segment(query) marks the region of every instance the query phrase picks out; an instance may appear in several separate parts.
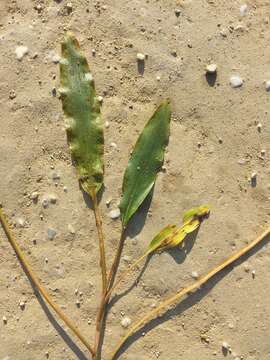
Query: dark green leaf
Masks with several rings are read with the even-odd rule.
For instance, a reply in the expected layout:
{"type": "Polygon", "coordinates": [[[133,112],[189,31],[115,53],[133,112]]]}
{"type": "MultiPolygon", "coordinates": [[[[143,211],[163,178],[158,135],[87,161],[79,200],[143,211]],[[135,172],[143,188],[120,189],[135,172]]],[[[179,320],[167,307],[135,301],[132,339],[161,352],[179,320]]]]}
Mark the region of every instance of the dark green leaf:
{"type": "Polygon", "coordinates": [[[79,44],[75,37],[72,34],[68,33],[62,45],[62,58],[60,62],[60,71],[61,87],[60,91],[62,102],[68,142],[72,157],[75,163],[79,180],[83,189],[91,196],[99,191],[103,183],[103,176],[104,162],[103,158],[104,150],[104,140],[102,123],[100,111],[100,106],[96,94],[93,79],[86,58],[81,54],[79,44]]]}
{"type": "Polygon", "coordinates": [[[169,128],[171,113],[171,109],[169,101],[164,101],[158,108],[146,125],[137,142],[134,149],[125,172],[122,190],[123,190],[123,196],[120,205],[121,215],[123,226],[126,226],[129,220],[136,211],[149,193],[155,182],[157,174],[161,167],[164,159],[164,153],[169,137],[169,128]]]}

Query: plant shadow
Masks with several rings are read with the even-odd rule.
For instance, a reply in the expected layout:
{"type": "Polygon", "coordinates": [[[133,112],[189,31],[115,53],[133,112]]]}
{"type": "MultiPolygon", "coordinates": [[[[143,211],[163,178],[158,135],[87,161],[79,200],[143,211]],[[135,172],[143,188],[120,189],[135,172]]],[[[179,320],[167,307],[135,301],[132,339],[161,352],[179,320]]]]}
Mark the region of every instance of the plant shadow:
{"type": "Polygon", "coordinates": [[[138,330],[131,336],[127,340],[119,350],[113,360],[116,360],[137,340],[142,337],[142,333],[147,333],[157,326],[166,322],[179,315],[188,309],[200,302],[204,297],[208,295],[213,288],[236,267],[240,265],[245,262],[248,258],[252,256],[263,247],[270,241],[270,236],[268,236],[246,254],[236,261],[227,268],[218,273],[204,285],[200,288],[191,293],[183,300],[177,305],[172,309],[165,311],[165,313],[157,318],[151,320],[145,325],[138,330]]]}
{"type": "Polygon", "coordinates": [[[55,318],[51,311],[48,307],[46,303],[38,290],[32,280],[27,270],[21,262],[19,258],[17,257],[29,281],[35,295],[42,309],[47,317],[47,318],[51,324],[66,344],[69,348],[79,360],[88,360],[88,359],[81,350],[72,339],[58,322],[55,318]]]}
{"type": "Polygon", "coordinates": [[[174,248],[170,249],[167,251],[171,256],[177,264],[182,264],[185,260],[186,258],[193,248],[194,245],[199,232],[200,227],[191,233],[187,234],[187,235],[183,243],[183,245],[180,249],[180,252],[179,250],[174,248]]]}

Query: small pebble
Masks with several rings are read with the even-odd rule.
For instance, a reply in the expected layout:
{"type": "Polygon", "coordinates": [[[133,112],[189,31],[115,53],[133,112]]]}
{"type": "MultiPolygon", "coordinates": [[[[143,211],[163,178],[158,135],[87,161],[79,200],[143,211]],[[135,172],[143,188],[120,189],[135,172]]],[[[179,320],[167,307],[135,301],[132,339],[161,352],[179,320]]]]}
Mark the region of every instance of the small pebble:
{"type": "Polygon", "coordinates": [[[137,60],[140,61],[144,61],[145,59],[145,55],[141,53],[137,53],[137,60]]]}
{"type": "Polygon", "coordinates": [[[65,185],[63,188],[64,193],[65,192],[69,191],[68,190],[68,189],[65,185]]]}
{"type": "Polygon", "coordinates": [[[110,124],[107,120],[105,123],[105,128],[109,128],[110,124]]]}
{"type": "Polygon", "coordinates": [[[213,74],[217,72],[217,65],[213,63],[206,66],[206,72],[209,74],[213,74]]]}
{"type": "Polygon", "coordinates": [[[111,147],[116,149],[117,148],[117,144],[113,142],[110,144],[111,147]]]}
{"type": "Polygon", "coordinates": [[[31,200],[36,201],[37,201],[39,196],[39,192],[35,191],[31,193],[30,198],[31,200]]]}
{"type": "Polygon", "coordinates": [[[52,174],[52,178],[55,182],[56,181],[60,179],[60,175],[58,173],[54,172],[52,174]]]}
{"type": "Polygon", "coordinates": [[[131,323],[131,319],[128,317],[124,317],[121,321],[121,325],[123,328],[127,328],[129,327],[131,323]]]}
{"type": "Polygon", "coordinates": [[[115,219],[119,218],[121,213],[120,214],[120,210],[121,209],[117,208],[115,209],[114,209],[109,212],[109,216],[111,219],[115,219]]]}
{"type": "Polygon", "coordinates": [[[10,90],[9,94],[9,98],[12,100],[16,98],[16,95],[15,90],[11,89],[13,90],[10,90]]]}
{"type": "Polygon", "coordinates": [[[256,273],[255,269],[254,271],[253,269],[251,273],[253,278],[255,278],[256,273]]]}
{"type": "Polygon", "coordinates": [[[160,76],[156,76],[156,80],[159,81],[161,80],[161,77],[160,76]]]}
{"type": "Polygon", "coordinates": [[[246,4],[244,4],[240,6],[240,14],[241,16],[245,16],[247,14],[248,10],[248,5],[246,4]]]}
{"type": "Polygon", "coordinates": [[[82,305],[81,304],[79,300],[76,300],[76,305],[78,308],[82,305]]]}
{"type": "Polygon", "coordinates": [[[49,205],[49,200],[47,198],[43,198],[41,202],[41,203],[43,207],[43,208],[47,208],[49,205]]]}
{"type": "Polygon", "coordinates": [[[83,296],[83,292],[81,290],[79,293],[80,298],[81,297],[83,296]]]}
{"type": "Polygon", "coordinates": [[[4,324],[7,324],[7,318],[8,317],[4,316],[2,318],[4,324]]]}
{"type": "Polygon", "coordinates": [[[260,122],[257,126],[258,133],[259,131],[260,133],[262,129],[262,125],[260,122]]]}
{"type": "Polygon", "coordinates": [[[96,54],[96,50],[94,49],[92,49],[92,55],[95,56],[96,54]]]}
{"type": "Polygon", "coordinates": [[[110,198],[106,200],[106,206],[109,207],[112,201],[112,199],[110,198]]]}
{"type": "Polygon", "coordinates": [[[98,96],[98,102],[102,104],[103,102],[103,97],[102,96],[98,96]]]}
{"type": "Polygon", "coordinates": [[[49,240],[53,240],[55,237],[57,233],[56,230],[55,230],[52,228],[48,228],[47,233],[49,240]]]}
{"type": "Polygon", "coordinates": [[[266,155],[266,151],[267,150],[263,149],[261,151],[261,156],[265,156],[266,155]]]}
{"type": "Polygon", "coordinates": [[[179,9],[175,9],[175,14],[178,18],[181,14],[181,10],[179,9]]]}
{"type": "Polygon", "coordinates": [[[47,262],[48,264],[48,260],[49,261],[47,257],[45,259],[46,264],[47,262]]]}
{"type": "Polygon", "coordinates": [[[19,305],[22,311],[23,310],[25,309],[25,302],[23,301],[22,300],[19,304],[19,305]]]}
{"type": "Polygon", "coordinates": [[[74,292],[76,296],[77,295],[78,295],[79,290],[77,289],[76,288],[74,292]]]}
{"type": "Polygon", "coordinates": [[[70,2],[69,1],[66,5],[66,7],[70,13],[73,9],[73,4],[70,2]]]}
{"type": "Polygon", "coordinates": [[[74,235],[76,233],[74,227],[70,224],[68,224],[68,231],[72,234],[74,235]]]}
{"type": "Polygon", "coordinates": [[[266,80],[268,81],[265,81],[265,88],[268,93],[270,90],[270,80],[266,80]]]}
{"type": "Polygon", "coordinates": [[[224,341],[223,343],[222,341],[222,347],[223,349],[228,351],[230,347],[228,343],[224,341]]]}
{"type": "Polygon", "coordinates": [[[191,273],[192,278],[194,279],[198,279],[199,277],[198,272],[194,271],[191,273]]]}
{"type": "Polygon", "coordinates": [[[230,79],[230,83],[233,88],[237,88],[242,86],[243,84],[243,80],[240,76],[234,75],[235,76],[231,76],[230,79]]]}
{"type": "Polygon", "coordinates": [[[52,59],[52,61],[54,64],[58,64],[60,61],[61,57],[57,54],[53,55],[51,59],[52,59]]]}
{"type": "Polygon", "coordinates": [[[18,59],[20,62],[27,53],[28,55],[28,47],[24,46],[20,46],[16,47],[15,51],[17,59],[18,59]]]}
{"type": "Polygon", "coordinates": [[[51,204],[56,204],[56,203],[58,199],[56,195],[56,194],[51,193],[51,194],[48,195],[48,200],[49,200],[51,204]]]}
{"type": "Polygon", "coordinates": [[[21,217],[18,217],[16,220],[16,226],[19,227],[24,227],[25,223],[25,219],[21,217]]]}

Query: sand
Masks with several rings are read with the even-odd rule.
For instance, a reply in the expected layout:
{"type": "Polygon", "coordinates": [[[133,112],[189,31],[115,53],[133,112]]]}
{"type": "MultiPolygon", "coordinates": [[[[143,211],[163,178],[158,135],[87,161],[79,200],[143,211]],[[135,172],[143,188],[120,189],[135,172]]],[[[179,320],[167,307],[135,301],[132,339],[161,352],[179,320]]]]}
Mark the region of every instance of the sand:
{"type": "MultiPolygon", "coordinates": [[[[0,200],[11,223],[16,236],[38,276],[53,298],[76,323],[90,340],[94,338],[94,325],[100,291],[97,236],[93,214],[80,191],[66,141],[60,100],[55,92],[59,85],[59,70],[57,64],[61,41],[66,30],[71,30],[77,36],[88,59],[96,84],[98,94],[104,98],[102,111],[105,122],[106,156],[105,188],[101,203],[106,240],[108,264],[112,259],[119,237],[120,221],[109,218],[109,212],[116,207],[121,195],[122,178],[132,147],[139,133],[159,102],[169,96],[173,107],[170,144],[166,153],[165,170],[159,174],[149,211],[144,206],[130,224],[120,270],[126,269],[131,261],[140,255],[160,228],[170,223],[180,223],[183,212],[191,207],[206,203],[211,205],[211,216],[202,226],[195,241],[187,246],[190,251],[186,254],[178,249],[153,256],[136,285],[137,271],[118,290],[121,295],[109,313],[102,360],[107,359],[111,349],[125,331],[120,324],[125,315],[133,322],[142,314],[153,308],[164,298],[193,281],[192,272],[203,274],[260,234],[269,225],[270,205],[270,171],[269,165],[270,143],[269,107],[270,93],[266,91],[264,82],[270,79],[269,21],[270,15],[269,2],[264,0],[247,1],[247,10],[240,12],[241,1],[104,0],[100,1],[72,0],[72,7],[67,8],[68,1],[0,0],[0,103],[1,107],[0,154],[0,200]],[[205,67],[212,63],[217,64],[217,78],[205,78],[205,67]],[[143,74],[137,65],[137,53],[148,54],[143,74]],[[244,81],[241,87],[233,88],[230,83],[231,76],[238,76],[244,81]],[[57,200],[44,209],[42,202],[49,194],[57,200]],[[18,46],[28,47],[19,60],[18,46]],[[57,232],[52,240],[48,239],[48,228],[57,232]],[[30,199],[33,192],[39,192],[38,202],[30,199]],[[251,185],[250,176],[256,171],[256,184],[251,185]]],[[[204,289],[184,301],[166,316],[145,329],[145,335],[131,342],[120,358],[129,360],[148,359],[223,360],[222,343],[227,342],[232,350],[227,359],[243,356],[244,360],[270,360],[269,334],[270,330],[269,282],[270,252],[267,242],[249,258],[210,282],[204,289]]],[[[0,360],[86,359],[87,352],[59,320],[51,315],[36,297],[4,234],[0,229],[0,360]],[[26,304],[23,311],[19,305],[22,300],[26,304]]]]}

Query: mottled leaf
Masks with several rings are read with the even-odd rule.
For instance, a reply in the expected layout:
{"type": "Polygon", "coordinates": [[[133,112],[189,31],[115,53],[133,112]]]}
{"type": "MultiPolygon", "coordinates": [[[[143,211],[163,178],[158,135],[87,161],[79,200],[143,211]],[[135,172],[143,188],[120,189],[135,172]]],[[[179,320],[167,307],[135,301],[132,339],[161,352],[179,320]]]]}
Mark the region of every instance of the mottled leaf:
{"type": "Polygon", "coordinates": [[[193,208],[184,213],[183,220],[184,223],[193,218],[197,218],[198,219],[203,218],[208,216],[210,212],[210,208],[208,205],[204,205],[199,207],[193,208]]]}
{"type": "Polygon", "coordinates": [[[136,211],[149,193],[155,182],[157,174],[161,167],[164,159],[164,153],[169,137],[169,128],[171,113],[171,109],[169,101],[164,101],[158,108],[148,122],[138,139],[127,167],[124,177],[122,189],[123,195],[120,206],[122,222],[123,226],[126,226],[129,220],[136,211]]]}
{"type": "Polygon", "coordinates": [[[148,248],[149,253],[154,251],[161,246],[164,242],[174,231],[176,227],[176,225],[172,224],[174,225],[168,225],[161,230],[153,239],[150,243],[149,246],[149,250],[148,248]]]}
{"type": "Polygon", "coordinates": [[[72,157],[75,163],[80,184],[85,191],[91,196],[99,191],[103,183],[104,159],[103,161],[104,147],[104,137],[99,103],[97,98],[93,79],[86,59],[80,51],[79,43],[72,34],[68,33],[62,45],[62,57],[60,63],[60,71],[61,89],[59,89],[61,96],[68,142],[72,157]]]}

